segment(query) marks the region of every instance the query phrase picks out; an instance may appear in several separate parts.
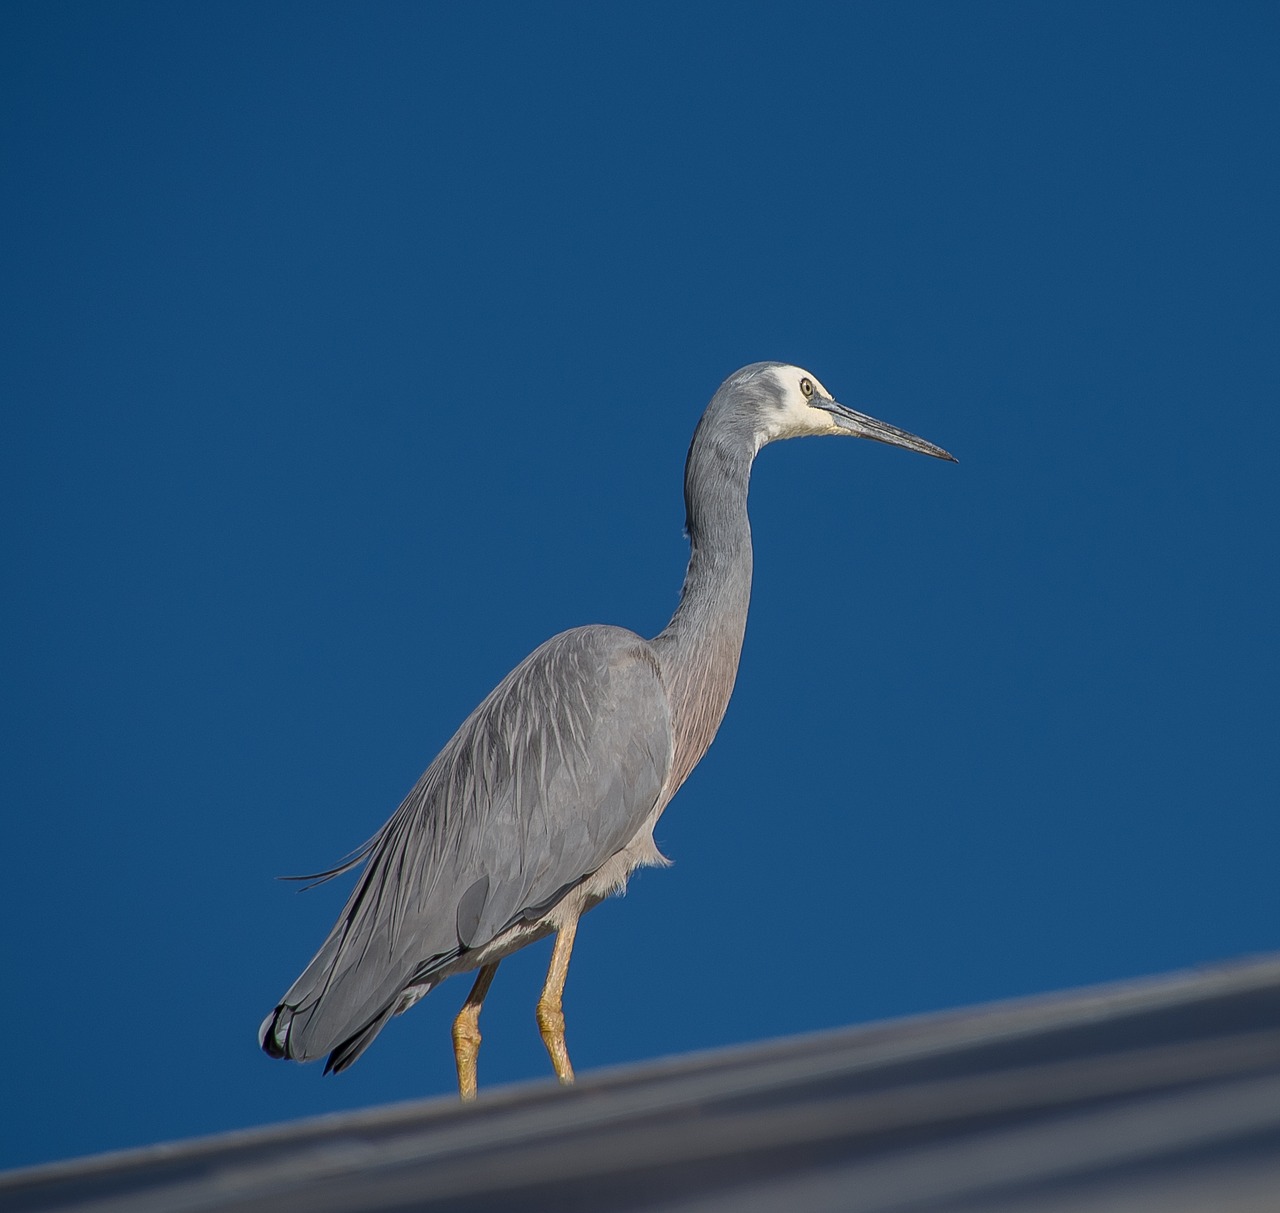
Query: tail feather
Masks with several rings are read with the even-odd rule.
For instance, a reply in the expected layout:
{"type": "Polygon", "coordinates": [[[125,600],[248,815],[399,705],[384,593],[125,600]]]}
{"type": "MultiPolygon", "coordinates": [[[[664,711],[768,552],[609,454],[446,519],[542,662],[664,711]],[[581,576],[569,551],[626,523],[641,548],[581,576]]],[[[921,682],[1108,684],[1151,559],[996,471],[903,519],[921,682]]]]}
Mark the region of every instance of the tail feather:
{"type": "MultiPolygon", "coordinates": [[[[354,1034],[340,1043],[330,1052],[324,1070],[324,1074],[341,1072],[354,1062],[372,1042],[394,1013],[396,1004],[392,1003],[354,1034]]],[[[305,1061],[316,1060],[311,1056],[304,1056],[291,1050],[290,1030],[294,1019],[294,1010],[281,1004],[266,1017],[259,1030],[259,1042],[264,1051],[273,1058],[305,1061]]]]}
{"type": "MultiPolygon", "coordinates": [[[[401,1003],[407,987],[425,985],[429,977],[462,953],[453,918],[443,919],[429,930],[405,931],[392,886],[383,872],[389,859],[374,853],[338,920],[313,959],[263,1022],[259,1031],[259,1044],[270,1057],[310,1062],[331,1053],[327,1070],[343,1070],[367,1047],[401,1003]]],[[[337,868],[305,878],[320,882],[369,858],[383,836],[383,831],[337,868]]]]}
{"type": "Polygon", "coordinates": [[[339,922],[306,968],[280,1000],[263,1031],[265,1051],[272,1052],[271,1041],[286,1058],[303,1061],[316,1060],[365,1027],[398,999],[412,966],[404,963],[361,964],[365,953],[345,922],[339,922]]]}
{"type": "MultiPolygon", "coordinates": [[[[315,1060],[326,1053],[368,1017],[368,1012],[361,1016],[351,1005],[340,1007],[338,998],[325,999],[332,989],[341,953],[341,937],[335,931],[259,1028],[259,1039],[262,1049],[273,1057],[301,1061],[315,1060]]],[[[382,1009],[380,1004],[371,1009],[375,1014],[382,1009]]]]}
{"type": "Polygon", "coordinates": [[[435,983],[429,978],[444,964],[460,955],[458,949],[397,975],[383,971],[378,985],[362,979],[336,931],[259,1028],[259,1044],[270,1057],[305,1062],[330,1054],[325,1072],[345,1070],[368,1046],[397,1010],[416,1001],[435,983]],[[403,1002],[406,989],[414,987],[417,996],[403,1002]]]}

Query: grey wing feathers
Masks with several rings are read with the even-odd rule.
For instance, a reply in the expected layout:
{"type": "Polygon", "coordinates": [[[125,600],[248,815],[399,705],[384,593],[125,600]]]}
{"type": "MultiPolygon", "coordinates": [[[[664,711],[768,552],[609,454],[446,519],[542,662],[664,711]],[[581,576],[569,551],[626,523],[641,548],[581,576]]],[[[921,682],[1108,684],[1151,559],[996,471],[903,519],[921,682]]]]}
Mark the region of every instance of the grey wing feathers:
{"type": "Polygon", "coordinates": [[[329,1064],[348,1065],[386,1021],[405,986],[422,984],[469,948],[483,946],[510,925],[548,905],[623,848],[638,832],[660,796],[672,763],[670,715],[656,660],[646,641],[624,629],[594,626],[567,631],[547,642],[514,669],[465,721],[370,845],[365,868],[338,921],[314,959],[262,1027],[262,1046],[271,1054],[308,1061],[345,1045],[329,1064]]]}

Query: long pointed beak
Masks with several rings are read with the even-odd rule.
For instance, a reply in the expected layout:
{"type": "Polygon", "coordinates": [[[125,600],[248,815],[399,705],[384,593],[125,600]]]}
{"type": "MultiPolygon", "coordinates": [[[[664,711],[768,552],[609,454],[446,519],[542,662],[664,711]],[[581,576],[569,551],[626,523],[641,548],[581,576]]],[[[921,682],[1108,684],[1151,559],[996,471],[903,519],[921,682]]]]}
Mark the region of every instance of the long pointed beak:
{"type": "Polygon", "coordinates": [[[917,436],[850,409],[832,400],[810,402],[828,412],[837,426],[851,435],[870,439],[922,453],[937,458],[953,462],[959,461],[945,450],[917,436]]]}

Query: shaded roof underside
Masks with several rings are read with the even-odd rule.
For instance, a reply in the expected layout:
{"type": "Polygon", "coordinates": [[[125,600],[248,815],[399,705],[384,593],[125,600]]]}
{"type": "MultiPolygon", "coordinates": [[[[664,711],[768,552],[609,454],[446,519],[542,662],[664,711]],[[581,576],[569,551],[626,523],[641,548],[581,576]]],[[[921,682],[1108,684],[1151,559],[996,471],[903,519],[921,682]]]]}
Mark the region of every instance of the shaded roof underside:
{"type": "Polygon", "coordinates": [[[436,1099],[62,1163],[0,1176],[0,1204],[7,1210],[83,1209],[97,1213],[218,1210],[240,1213],[348,1210],[679,1210],[683,1213],[949,1210],[1000,1213],[1248,1211],[1280,1208],[1280,955],[1211,969],[756,1045],[587,1075],[570,1091],[539,1082],[490,1092],[472,1107],[436,1099]]]}

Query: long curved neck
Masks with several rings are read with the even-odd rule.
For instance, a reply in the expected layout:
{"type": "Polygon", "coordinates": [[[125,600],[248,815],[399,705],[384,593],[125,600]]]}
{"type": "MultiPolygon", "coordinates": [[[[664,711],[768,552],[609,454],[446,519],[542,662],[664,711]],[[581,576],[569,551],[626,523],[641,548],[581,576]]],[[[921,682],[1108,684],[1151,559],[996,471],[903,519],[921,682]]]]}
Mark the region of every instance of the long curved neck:
{"type": "Polygon", "coordinates": [[[664,674],[672,711],[675,753],[668,793],[672,795],[707,750],[721,722],[733,688],[742,647],[749,604],[752,569],[751,537],[747,511],[747,490],[757,442],[749,435],[709,424],[707,418],[695,434],[686,466],[685,493],[691,553],[679,603],[670,623],[652,642],[664,674]]]}

